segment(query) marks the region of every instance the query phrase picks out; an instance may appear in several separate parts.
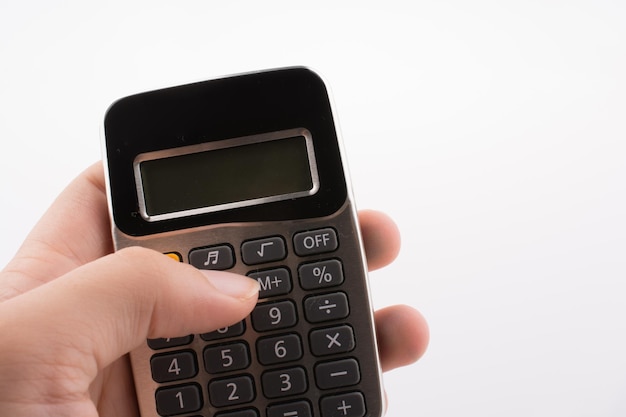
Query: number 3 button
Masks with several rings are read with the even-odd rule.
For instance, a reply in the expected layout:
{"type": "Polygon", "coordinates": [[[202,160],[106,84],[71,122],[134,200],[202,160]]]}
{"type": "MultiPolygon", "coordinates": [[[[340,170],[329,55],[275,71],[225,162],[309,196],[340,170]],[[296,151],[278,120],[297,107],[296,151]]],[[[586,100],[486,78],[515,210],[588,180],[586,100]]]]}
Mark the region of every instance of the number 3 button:
{"type": "Polygon", "coordinates": [[[294,395],[304,393],[307,389],[306,373],[303,368],[296,368],[267,372],[262,377],[262,385],[265,396],[269,398],[276,398],[284,396],[294,395]]]}

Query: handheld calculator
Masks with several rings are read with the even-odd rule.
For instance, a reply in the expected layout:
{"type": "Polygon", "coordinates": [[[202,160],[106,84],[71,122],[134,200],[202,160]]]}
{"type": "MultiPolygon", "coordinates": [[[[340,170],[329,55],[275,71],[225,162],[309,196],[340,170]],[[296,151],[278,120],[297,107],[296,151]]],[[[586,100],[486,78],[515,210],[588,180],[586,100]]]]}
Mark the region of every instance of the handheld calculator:
{"type": "Polygon", "coordinates": [[[133,95],[115,102],[107,111],[104,122],[105,167],[115,249],[143,245],[201,269],[226,270],[248,276],[260,283],[259,303],[247,319],[213,332],[152,340],[130,353],[141,416],[145,417],[381,417],[384,408],[381,381],[365,261],[357,217],[327,89],[320,77],[308,68],[294,67],[244,74],[133,95]]]}

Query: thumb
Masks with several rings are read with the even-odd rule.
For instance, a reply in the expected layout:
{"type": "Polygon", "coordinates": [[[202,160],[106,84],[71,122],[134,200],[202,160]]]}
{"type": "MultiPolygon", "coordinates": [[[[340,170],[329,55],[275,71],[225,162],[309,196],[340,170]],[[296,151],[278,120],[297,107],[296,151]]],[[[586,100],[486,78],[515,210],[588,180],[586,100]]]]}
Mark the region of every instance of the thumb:
{"type": "Polygon", "coordinates": [[[19,346],[21,356],[25,354],[24,349],[36,351],[29,353],[31,358],[40,358],[43,363],[80,369],[89,384],[102,369],[149,338],[182,336],[187,334],[208,332],[240,321],[251,311],[257,301],[258,283],[250,278],[230,273],[214,271],[200,271],[191,266],[177,262],[157,252],[141,248],[128,248],[85,265],[55,280],[1,304],[0,315],[6,318],[0,324],[3,334],[18,338],[12,346],[19,346]]]}

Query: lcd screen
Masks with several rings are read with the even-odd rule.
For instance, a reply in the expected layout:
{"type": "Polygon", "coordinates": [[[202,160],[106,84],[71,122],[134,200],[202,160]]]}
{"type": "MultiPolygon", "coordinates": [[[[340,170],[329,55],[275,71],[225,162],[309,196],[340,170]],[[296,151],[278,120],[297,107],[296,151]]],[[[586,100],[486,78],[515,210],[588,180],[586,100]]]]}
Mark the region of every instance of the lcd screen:
{"type": "MultiPolygon", "coordinates": [[[[140,187],[145,209],[144,217],[155,220],[164,215],[169,218],[256,204],[313,194],[317,187],[317,176],[309,138],[301,136],[267,140],[169,156],[142,160],[138,163],[140,180],[140,187]]],[[[228,143],[238,144],[232,140],[228,143]]]]}

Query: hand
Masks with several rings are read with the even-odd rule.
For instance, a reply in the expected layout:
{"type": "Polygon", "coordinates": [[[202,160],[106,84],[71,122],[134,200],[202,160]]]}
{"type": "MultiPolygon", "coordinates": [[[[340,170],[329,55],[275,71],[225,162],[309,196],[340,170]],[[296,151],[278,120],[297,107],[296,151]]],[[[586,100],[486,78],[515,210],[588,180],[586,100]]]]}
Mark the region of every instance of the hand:
{"type": "MultiPolygon", "coordinates": [[[[131,248],[112,254],[109,219],[101,164],[95,164],[75,180],[59,197],[29,235],[15,257],[0,274],[0,416],[138,416],[127,353],[149,338],[177,336],[183,334],[207,332],[237,322],[250,313],[257,300],[258,283],[246,277],[217,271],[200,271],[147,249],[131,248]]],[[[428,342],[428,328],[422,316],[408,306],[395,306],[378,311],[375,315],[382,366],[385,371],[412,363],[422,355],[428,342]]],[[[399,251],[399,233],[393,222],[381,213],[366,211],[359,215],[370,269],[377,269],[391,262],[399,251]]]]}

